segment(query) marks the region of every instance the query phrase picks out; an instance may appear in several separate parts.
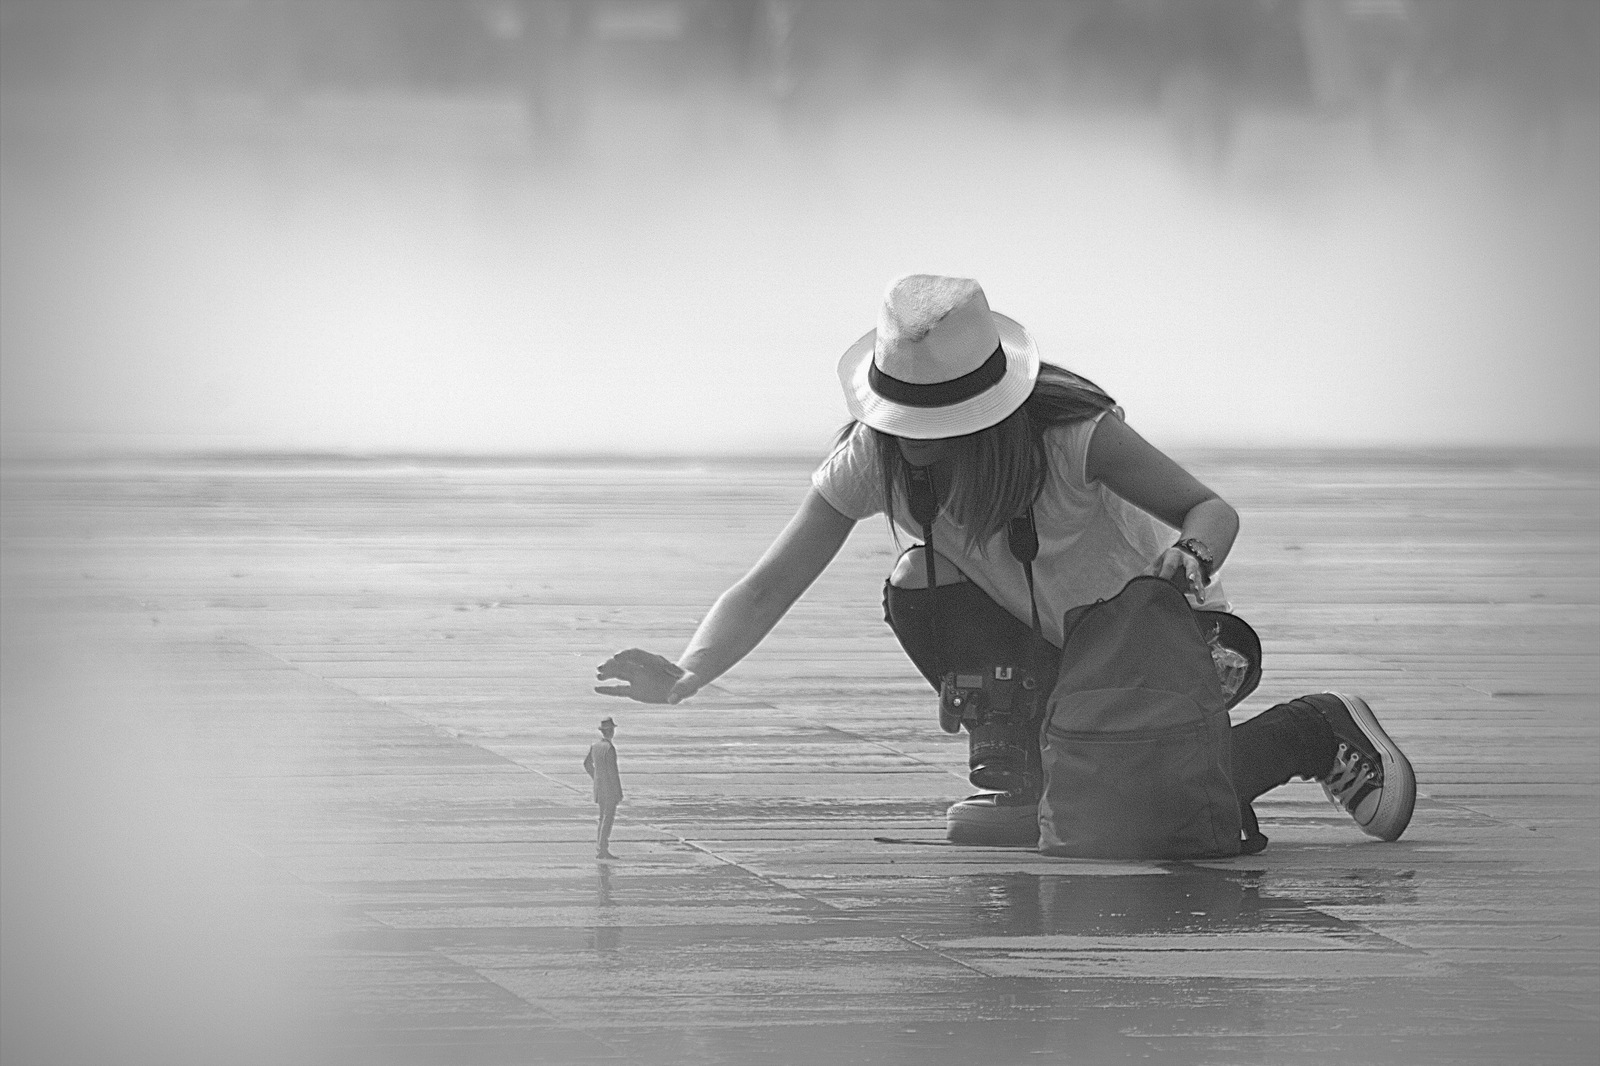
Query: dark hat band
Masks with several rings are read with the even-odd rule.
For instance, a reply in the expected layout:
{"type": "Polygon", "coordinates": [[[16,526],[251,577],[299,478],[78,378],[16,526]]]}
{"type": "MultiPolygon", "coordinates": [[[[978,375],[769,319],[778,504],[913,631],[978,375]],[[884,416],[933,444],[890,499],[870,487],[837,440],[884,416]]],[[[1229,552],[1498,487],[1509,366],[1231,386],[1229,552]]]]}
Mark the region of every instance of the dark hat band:
{"type": "Polygon", "coordinates": [[[949,406],[973,398],[1003,380],[1006,373],[1007,359],[1003,346],[997,345],[996,349],[980,367],[959,377],[946,381],[920,384],[903,381],[880,370],[874,358],[868,369],[868,383],[872,390],[885,399],[907,406],[927,408],[949,406]]]}

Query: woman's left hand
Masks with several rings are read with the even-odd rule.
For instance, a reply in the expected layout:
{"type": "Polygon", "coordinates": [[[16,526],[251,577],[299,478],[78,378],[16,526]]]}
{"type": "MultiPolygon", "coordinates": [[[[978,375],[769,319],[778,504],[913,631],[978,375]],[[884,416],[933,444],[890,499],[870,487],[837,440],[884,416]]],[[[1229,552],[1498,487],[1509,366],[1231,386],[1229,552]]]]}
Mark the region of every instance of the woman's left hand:
{"type": "Polygon", "coordinates": [[[1200,563],[1195,557],[1177,547],[1169,547],[1143,572],[1172,582],[1180,591],[1194,595],[1199,603],[1205,602],[1205,585],[1202,579],[1200,563]]]}

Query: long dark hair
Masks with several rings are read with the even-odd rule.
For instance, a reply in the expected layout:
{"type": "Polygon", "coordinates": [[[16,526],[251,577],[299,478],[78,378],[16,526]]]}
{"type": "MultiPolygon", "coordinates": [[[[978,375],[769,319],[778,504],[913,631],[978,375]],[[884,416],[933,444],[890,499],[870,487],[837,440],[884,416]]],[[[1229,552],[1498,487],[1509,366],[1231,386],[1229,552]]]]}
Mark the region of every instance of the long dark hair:
{"type": "MultiPolygon", "coordinates": [[[[1090,380],[1053,364],[1041,363],[1037,380],[1027,400],[1013,413],[995,425],[971,434],[946,439],[955,447],[940,464],[948,469],[948,479],[939,476],[943,509],[967,530],[966,551],[982,551],[987,542],[1030,507],[1042,491],[1049,471],[1044,436],[1050,428],[1084,421],[1116,406],[1113,399],[1090,380]]],[[[868,433],[877,460],[885,504],[892,528],[896,504],[906,498],[906,463],[895,436],[854,421],[842,428],[836,440],[841,444],[854,432],[868,433]]]]}

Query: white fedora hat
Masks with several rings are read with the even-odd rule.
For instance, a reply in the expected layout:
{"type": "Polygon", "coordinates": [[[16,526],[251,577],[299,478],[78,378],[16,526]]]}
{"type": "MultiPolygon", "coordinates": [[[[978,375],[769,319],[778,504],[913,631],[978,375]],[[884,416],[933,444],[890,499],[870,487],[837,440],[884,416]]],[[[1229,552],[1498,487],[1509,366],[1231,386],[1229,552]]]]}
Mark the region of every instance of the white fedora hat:
{"type": "Polygon", "coordinates": [[[889,284],[875,328],[856,341],[839,361],[838,372],[852,418],[883,432],[912,439],[936,439],[970,434],[997,424],[1021,406],[1031,392],[1039,370],[1039,356],[1033,339],[1020,324],[989,309],[983,290],[975,280],[927,275],[907,275],[889,284]]]}

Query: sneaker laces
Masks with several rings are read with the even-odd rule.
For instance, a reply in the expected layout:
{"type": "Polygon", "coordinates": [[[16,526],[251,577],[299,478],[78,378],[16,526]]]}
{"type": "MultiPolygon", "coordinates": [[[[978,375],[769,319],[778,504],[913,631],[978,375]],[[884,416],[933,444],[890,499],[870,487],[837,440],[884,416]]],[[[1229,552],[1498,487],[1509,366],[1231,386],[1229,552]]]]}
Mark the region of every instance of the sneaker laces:
{"type": "Polygon", "coordinates": [[[1354,812],[1363,800],[1373,792],[1381,789],[1381,772],[1358,750],[1341,741],[1335,757],[1333,766],[1322,782],[1325,791],[1330,798],[1350,812],[1354,812]]]}

